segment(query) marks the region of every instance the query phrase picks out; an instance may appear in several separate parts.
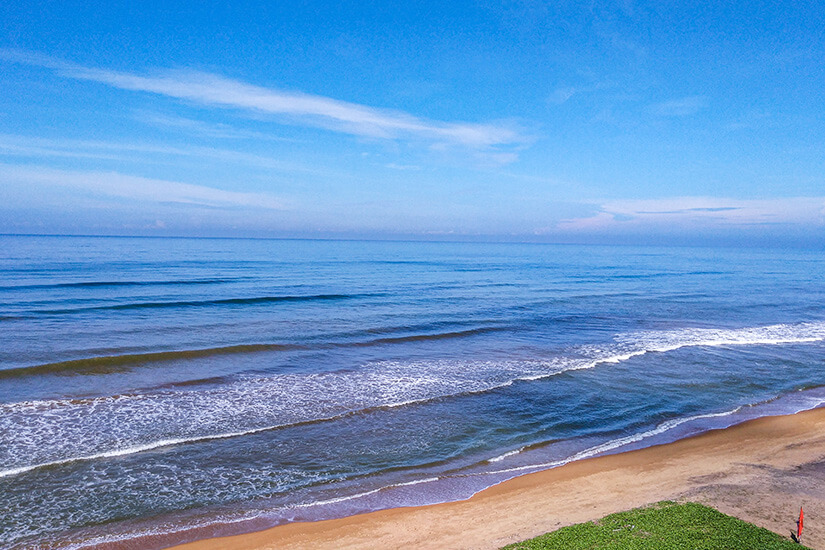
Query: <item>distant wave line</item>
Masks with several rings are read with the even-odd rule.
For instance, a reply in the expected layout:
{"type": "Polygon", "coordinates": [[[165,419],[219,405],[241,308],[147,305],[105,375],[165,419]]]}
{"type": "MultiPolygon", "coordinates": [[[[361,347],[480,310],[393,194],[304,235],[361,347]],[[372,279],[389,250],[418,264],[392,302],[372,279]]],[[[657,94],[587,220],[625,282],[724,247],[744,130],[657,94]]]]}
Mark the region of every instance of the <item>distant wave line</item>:
{"type": "Polygon", "coordinates": [[[0,379],[7,378],[33,375],[59,373],[70,371],[71,373],[98,372],[111,372],[122,366],[145,363],[155,363],[220,355],[263,352],[268,351],[283,351],[308,349],[307,346],[284,344],[244,344],[230,346],[198,349],[101,356],[0,370],[0,379]]]}
{"type": "Polygon", "coordinates": [[[59,309],[33,310],[32,314],[57,315],[81,313],[91,311],[108,311],[192,307],[231,305],[251,305],[271,303],[325,301],[334,301],[369,297],[382,296],[380,293],[376,294],[365,293],[367,294],[328,294],[306,295],[282,295],[241,298],[231,298],[208,300],[174,301],[164,302],[140,302],[121,304],[59,309]]]}
{"type": "Polygon", "coordinates": [[[208,278],[203,279],[162,280],[130,281],[86,281],[36,284],[12,285],[6,285],[0,286],[0,290],[31,290],[46,289],[69,288],[98,288],[121,287],[144,286],[169,286],[202,285],[217,284],[238,281],[243,279],[235,278],[208,278]]]}
{"type": "Polygon", "coordinates": [[[482,327],[460,331],[455,331],[394,337],[386,337],[363,341],[322,343],[314,345],[296,344],[244,344],[210,348],[102,356],[78,359],[0,370],[0,379],[33,375],[59,373],[81,374],[91,372],[105,373],[114,371],[121,367],[146,363],[155,363],[223,355],[283,351],[317,350],[330,349],[368,347],[399,343],[431,341],[467,337],[492,332],[508,330],[507,327],[482,327]]]}
{"type": "Polygon", "coordinates": [[[451,331],[439,333],[392,337],[387,337],[375,339],[370,341],[347,344],[342,344],[339,346],[356,347],[362,347],[386,344],[437,340],[459,338],[483,334],[510,330],[509,327],[498,326],[500,327],[483,327],[458,331],[451,331]]]}

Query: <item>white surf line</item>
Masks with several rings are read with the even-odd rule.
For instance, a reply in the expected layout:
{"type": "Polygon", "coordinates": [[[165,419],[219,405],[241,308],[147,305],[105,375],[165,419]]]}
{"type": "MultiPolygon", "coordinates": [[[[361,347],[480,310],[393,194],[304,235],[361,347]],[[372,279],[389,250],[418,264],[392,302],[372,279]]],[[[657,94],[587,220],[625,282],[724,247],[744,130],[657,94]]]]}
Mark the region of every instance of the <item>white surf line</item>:
{"type": "Polygon", "coordinates": [[[21,474],[35,469],[81,461],[88,461],[103,458],[108,458],[128,455],[142,452],[162,447],[194,442],[229,438],[252,434],[278,428],[279,426],[258,428],[240,432],[210,435],[191,438],[180,438],[160,440],[151,443],[110,451],[103,452],[95,454],[69,458],[4,470],[0,470],[0,478],[10,476],[21,474]]]}
{"type": "Polygon", "coordinates": [[[339,503],[357,499],[376,494],[382,491],[395,488],[439,481],[441,477],[433,477],[423,479],[397,483],[384,486],[368,491],[352,495],[337,497],[321,501],[297,504],[286,507],[286,509],[305,508],[339,503]]]}
{"type": "MultiPolygon", "coordinates": [[[[578,359],[579,365],[573,365],[558,371],[522,376],[512,380],[531,381],[547,378],[570,371],[594,368],[602,364],[617,364],[635,357],[651,353],[664,353],[687,347],[714,347],[760,345],[779,345],[791,343],[811,343],[825,340],[825,333],[821,336],[777,338],[766,338],[745,340],[733,339],[716,339],[688,341],[667,345],[636,350],[617,355],[592,359],[578,359]]],[[[750,331],[759,329],[734,329],[730,332],[741,331],[750,331]]],[[[769,325],[761,329],[768,329],[783,325],[769,325]]],[[[513,382],[509,382],[502,385],[508,385],[513,382]]]]}
{"type": "Polygon", "coordinates": [[[440,477],[430,477],[432,478],[427,478],[394,484],[387,486],[387,488],[410,486],[426,483],[437,481],[441,479],[440,477]]]}
{"type": "Polygon", "coordinates": [[[302,508],[307,508],[317,506],[329,505],[356,499],[375,494],[383,490],[386,487],[380,487],[375,489],[361,493],[358,493],[353,495],[338,497],[326,500],[307,503],[296,504],[291,506],[286,507],[287,509],[302,508]]]}
{"type": "Polygon", "coordinates": [[[522,452],[526,448],[527,447],[523,446],[519,448],[502,454],[493,458],[486,460],[490,463],[499,462],[510,456],[513,456],[522,452]]]}
{"type": "Polygon", "coordinates": [[[647,353],[664,353],[687,347],[712,347],[735,346],[762,345],[778,345],[792,343],[810,343],[825,340],[825,335],[817,337],[799,337],[778,339],[774,338],[755,339],[747,340],[728,339],[704,340],[690,341],[646,349],[637,350],[623,354],[601,359],[594,360],[593,364],[607,363],[616,364],[647,353]]]}
{"type": "Polygon", "coordinates": [[[739,406],[732,410],[718,413],[711,413],[670,420],[663,422],[654,429],[609,441],[589,448],[579,452],[567,458],[553,462],[522,466],[468,475],[486,475],[508,473],[533,469],[544,469],[556,467],[587,458],[631,444],[664,433],[685,423],[706,418],[715,418],[729,416],[741,410],[744,406],[739,406]]]}

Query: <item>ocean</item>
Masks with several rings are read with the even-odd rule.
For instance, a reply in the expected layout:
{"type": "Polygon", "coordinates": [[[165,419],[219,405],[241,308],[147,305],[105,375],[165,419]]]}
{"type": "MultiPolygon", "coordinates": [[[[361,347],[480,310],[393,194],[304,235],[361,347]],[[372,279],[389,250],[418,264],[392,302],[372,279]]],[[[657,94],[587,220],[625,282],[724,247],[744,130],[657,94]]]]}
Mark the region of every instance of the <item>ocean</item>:
{"type": "Polygon", "coordinates": [[[654,445],[761,416],[796,412],[825,405],[825,254],[820,250],[623,247],[534,244],[26,236],[0,236],[0,502],[0,546],[11,548],[158,548],[203,537],[249,531],[289,522],[331,518],[378,509],[462,499],[506,479],[588,457],[654,445]]]}

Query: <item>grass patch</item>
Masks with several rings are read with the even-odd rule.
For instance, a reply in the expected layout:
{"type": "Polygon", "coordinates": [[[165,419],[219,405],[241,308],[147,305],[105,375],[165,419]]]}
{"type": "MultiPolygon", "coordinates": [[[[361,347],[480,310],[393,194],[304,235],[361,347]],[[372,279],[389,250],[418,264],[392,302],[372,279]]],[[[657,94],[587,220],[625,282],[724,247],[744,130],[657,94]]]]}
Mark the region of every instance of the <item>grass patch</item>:
{"type": "Polygon", "coordinates": [[[598,521],[569,526],[527,541],[507,546],[506,550],[599,550],[604,549],[659,550],[798,550],[806,548],[765,529],[724,514],[712,508],[694,503],[661,502],[655,505],[610,515],[598,521]]]}

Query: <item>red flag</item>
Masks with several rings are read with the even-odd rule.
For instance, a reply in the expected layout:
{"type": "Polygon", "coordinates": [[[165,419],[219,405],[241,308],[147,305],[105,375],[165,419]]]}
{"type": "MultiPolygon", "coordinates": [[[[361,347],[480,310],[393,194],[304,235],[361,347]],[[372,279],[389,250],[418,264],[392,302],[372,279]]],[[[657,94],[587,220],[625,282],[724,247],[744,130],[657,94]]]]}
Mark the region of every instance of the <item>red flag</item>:
{"type": "Polygon", "coordinates": [[[804,513],[802,508],[801,506],[800,511],[799,518],[797,523],[798,523],[797,539],[801,538],[801,534],[803,529],[803,525],[804,513]]]}

